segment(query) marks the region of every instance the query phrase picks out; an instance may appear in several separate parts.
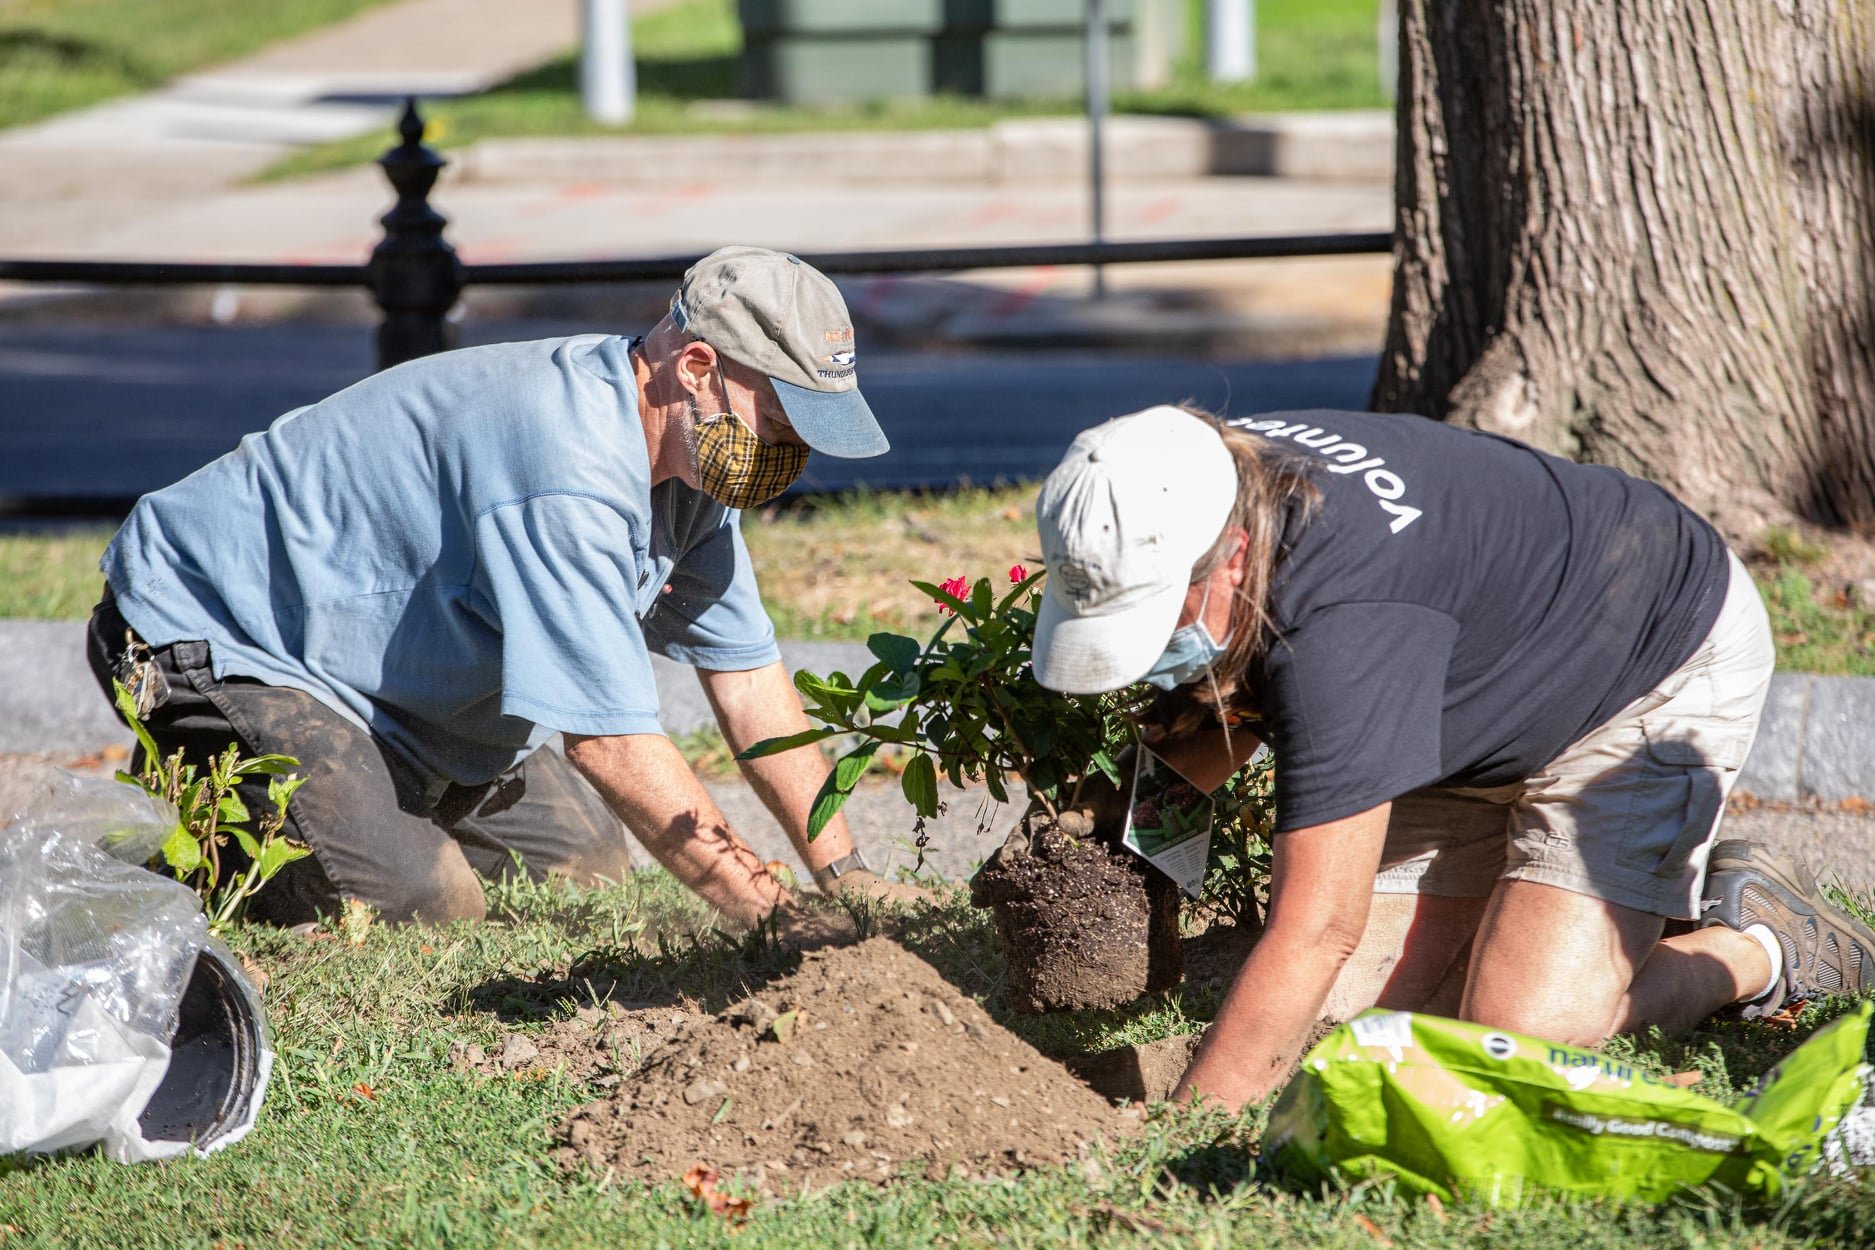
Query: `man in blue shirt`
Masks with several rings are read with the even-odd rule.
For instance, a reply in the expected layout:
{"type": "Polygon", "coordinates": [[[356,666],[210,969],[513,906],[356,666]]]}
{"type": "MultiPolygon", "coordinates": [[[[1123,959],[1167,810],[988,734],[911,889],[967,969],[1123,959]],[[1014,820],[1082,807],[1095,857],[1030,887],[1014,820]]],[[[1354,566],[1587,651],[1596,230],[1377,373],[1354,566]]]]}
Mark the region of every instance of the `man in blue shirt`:
{"type": "MultiPolygon", "coordinates": [[[[291,804],[288,831],[313,849],[257,900],[259,914],[293,924],[357,898],[390,919],[438,921],[484,914],[482,879],[513,870],[616,880],[631,868],[621,820],[662,865],[739,924],[790,906],[789,894],[734,832],[659,726],[651,652],[694,665],[727,739],[735,749],[808,727],[761,604],[739,527],[740,511],[781,493],[804,469],[809,448],[842,458],[881,455],[889,445],[857,387],[852,322],[834,284],[793,256],[738,246],[713,253],[687,272],[667,316],[641,340],[595,335],[466,349],[410,362],[285,416],[217,461],[139,503],[101,561],[107,587],[92,624],[89,658],[105,690],[114,676],[134,689],[159,748],[204,759],[237,738],[248,751],[294,755],[307,781],[291,804]],[[543,745],[564,733],[565,758],[543,745]]],[[[805,819],[827,769],[812,746],[748,764],[750,780],[825,890],[891,891],[865,869],[839,821],[809,843],[805,819]]]]}

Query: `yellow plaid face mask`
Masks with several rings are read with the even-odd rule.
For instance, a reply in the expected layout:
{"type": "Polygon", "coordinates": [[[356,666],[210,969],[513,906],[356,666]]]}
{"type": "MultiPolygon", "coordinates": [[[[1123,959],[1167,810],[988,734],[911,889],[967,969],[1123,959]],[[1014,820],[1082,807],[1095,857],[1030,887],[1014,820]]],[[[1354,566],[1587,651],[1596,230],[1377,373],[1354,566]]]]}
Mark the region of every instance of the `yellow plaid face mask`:
{"type": "Polygon", "coordinates": [[[734,412],[723,412],[696,419],[695,438],[699,487],[712,498],[730,508],[745,509],[757,506],[779,496],[803,474],[810,454],[806,445],[764,443],[734,412]]]}

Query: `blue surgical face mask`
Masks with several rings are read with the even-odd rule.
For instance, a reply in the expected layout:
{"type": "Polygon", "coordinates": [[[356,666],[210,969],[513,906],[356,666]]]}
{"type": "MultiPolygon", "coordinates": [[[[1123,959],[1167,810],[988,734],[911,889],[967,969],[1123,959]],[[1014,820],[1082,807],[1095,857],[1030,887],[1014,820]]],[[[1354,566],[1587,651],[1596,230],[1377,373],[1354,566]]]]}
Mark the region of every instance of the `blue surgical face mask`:
{"type": "Polygon", "coordinates": [[[1208,604],[1208,586],[1195,621],[1174,631],[1162,655],[1141,679],[1165,691],[1197,681],[1205,675],[1223,652],[1225,644],[1213,639],[1203,621],[1205,608],[1208,604]]]}

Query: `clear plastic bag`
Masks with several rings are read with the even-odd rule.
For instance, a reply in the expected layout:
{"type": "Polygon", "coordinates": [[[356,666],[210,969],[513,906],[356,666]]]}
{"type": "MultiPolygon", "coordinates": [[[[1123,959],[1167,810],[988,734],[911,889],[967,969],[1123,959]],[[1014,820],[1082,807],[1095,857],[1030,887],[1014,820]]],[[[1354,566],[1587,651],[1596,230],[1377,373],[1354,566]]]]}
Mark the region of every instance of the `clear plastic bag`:
{"type": "Polygon", "coordinates": [[[139,867],[175,827],[176,811],[115,780],[62,774],[8,827],[0,828],[0,1156],[44,1154],[96,1144],[114,1160],[137,1161],[215,1150],[246,1134],[263,1096],[273,1056],[257,995],[228,950],[209,936],[199,901],[187,887],[139,867]]]}

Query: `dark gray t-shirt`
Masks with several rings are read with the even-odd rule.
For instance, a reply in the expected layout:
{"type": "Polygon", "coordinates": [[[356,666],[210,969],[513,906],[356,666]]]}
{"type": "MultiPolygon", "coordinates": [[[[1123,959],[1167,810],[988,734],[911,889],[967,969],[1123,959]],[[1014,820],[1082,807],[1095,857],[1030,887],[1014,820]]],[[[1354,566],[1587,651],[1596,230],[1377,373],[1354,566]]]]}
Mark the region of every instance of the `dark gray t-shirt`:
{"type": "Polygon", "coordinates": [[[1309,458],[1322,498],[1318,511],[1288,536],[1290,547],[1270,590],[1278,636],[1252,683],[1261,707],[1261,733],[1277,755],[1278,830],[1306,827],[1355,814],[1428,784],[1487,787],[1525,779],[1675,670],[1711,628],[1722,603],[1728,572],[1726,549],[1711,527],[1658,486],[1606,467],[1577,465],[1507,439],[1412,416],[1303,410],[1230,422],[1309,458]]]}

